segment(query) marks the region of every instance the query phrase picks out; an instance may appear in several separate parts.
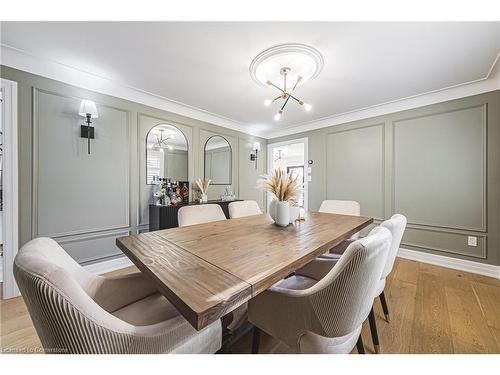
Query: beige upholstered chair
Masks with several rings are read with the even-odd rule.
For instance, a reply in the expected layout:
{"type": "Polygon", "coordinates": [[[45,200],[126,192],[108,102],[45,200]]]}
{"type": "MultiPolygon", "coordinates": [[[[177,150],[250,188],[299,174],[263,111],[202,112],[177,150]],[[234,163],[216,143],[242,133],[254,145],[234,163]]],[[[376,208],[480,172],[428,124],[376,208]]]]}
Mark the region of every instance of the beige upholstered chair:
{"type": "Polygon", "coordinates": [[[364,353],[361,337],[362,322],[367,318],[373,303],[373,297],[382,273],[391,242],[391,233],[387,228],[377,227],[372,230],[368,236],[352,243],[347,249],[338,262],[327,259],[318,259],[308,264],[303,271],[276,284],[271,288],[249,301],[249,321],[255,326],[253,352],[258,352],[259,328],[286,344],[295,351],[301,353],[350,353],[356,344],[359,352],[364,353]]]}
{"type": "MultiPolygon", "coordinates": [[[[380,226],[388,229],[392,235],[392,239],[390,248],[381,278],[377,284],[377,287],[375,293],[375,299],[378,295],[387,321],[388,323],[390,320],[389,311],[384,291],[387,277],[391,272],[397,255],[406,226],[407,221],[406,217],[400,214],[395,214],[389,219],[381,223],[380,226]]],[[[378,354],[380,352],[380,348],[374,311],[373,312],[373,307],[369,315],[369,320],[371,332],[375,350],[378,354]]],[[[319,257],[325,259],[337,260],[340,258],[341,254],[324,254],[319,257]]]]}
{"type": "Polygon", "coordinates": [[[193,205],[185,206],[181,207],[178,211],[178,223],[179,227],[205,223],[223,220],[226,220],[226,217],[222,209],[219,205],[215,204],[204,204],[200,205],[193,205]]]}
{"type": "Polygon", "coordinates": [[[156,289],[139,273],[115,277],[102,277],[91,274],[74,261],[54,240],[47,238],[38,238],[29,242],[19,250],[14,263],[14,272],[16,280],[44,349],[48,353],[105,353],[109,354],[128,353],[213,353],[221,347],[221,322],[217,321],[200,331],[196,331],[156,289]]]}
{"type": "Polygon", "coordinates": [[[257,201],[250,200],[241,201],[231,202],[228,207],[229,213],[230,218],[239,218],[249,216],[262,214],[262,212],[258,205],[257,201]]]}

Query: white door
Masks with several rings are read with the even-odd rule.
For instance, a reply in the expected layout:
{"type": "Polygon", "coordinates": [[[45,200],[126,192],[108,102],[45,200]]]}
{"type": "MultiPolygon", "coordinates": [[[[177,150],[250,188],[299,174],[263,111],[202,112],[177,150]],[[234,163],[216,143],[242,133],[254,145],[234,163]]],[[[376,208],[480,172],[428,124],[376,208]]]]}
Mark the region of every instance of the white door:
{"type": "MultiPolygon", "coordinates": [[[[299,205],[306,210],[308,209],[308,179],[309,175],[308,170],[308,138],[302,138],[293,140],[268,144],[268,158],[267,174],[271,173],[275,169],[281,169],[285,172],[291,172],[297,175],[302,179],[303,187],[302,192],[298,200],[299,205]]],[[[271,199],[268,195],[268,205],[271,199]]]]}

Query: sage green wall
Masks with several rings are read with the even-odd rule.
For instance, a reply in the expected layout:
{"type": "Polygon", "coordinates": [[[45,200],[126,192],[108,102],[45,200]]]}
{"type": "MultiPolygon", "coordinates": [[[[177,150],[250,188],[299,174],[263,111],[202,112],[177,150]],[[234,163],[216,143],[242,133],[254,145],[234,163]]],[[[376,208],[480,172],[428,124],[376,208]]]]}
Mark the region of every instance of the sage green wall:
{"type": "Polygon", "coordinates": [[[401,247],[491,264],[500,265],[500,91],[479,95],[377,117],[269,140],[268,143],[307,137],[309,142],[309,159],[313,159],[312,180],[309,184],[309,208],[316,211],[323,199],[352,199],[361,202],[362,214],[374,217],[377,224],[395,213],[401,213],[407,216],[409,222],[401,247]],[[469,235],[478,237],[478,247],[471,247],[466,244],[469,235]]]}
{"type": "MultiPolygon", "coordinates": [[[[155,125],[167,123],[177,127],[185,134],[188,144],[188,177],[192,184],[195,179],[203,176],[203,148],[206,141],[211,135],[223,135],[229,142],[233,152],[231,189],[242,199],[255,199],[263,206],[264,193],[255,190],[255,178],[264,172],[265,152],[261,153],[257,171],[249,159],[250,151],[247,146],[258,140],[265,151],[267,140],[118,98],[86,90],[8,67],[0,66],[0,77],[18,82],[19,209],[19,229],[20,245],[37,236],[47,236],[55,238],[71,256],[81,263],[89,263],[122,255],[115,243],[115,237],[146,231],[148,227],[148,205],[151,194],[151,186],[145,183],[146,134],[155,125]],[[79,128],[84,120],[77,113],[81,98],[96,101],[100,117],[95,120],[96,137],[92,142],[92,155],[87,155],[86,140],[79,137],[79,128]],[[253,183],[248,183],[248,176],[253,179],[253,183]]],[[[225,186],[209,188],[214,199],[224,190],[225,186]]]]}

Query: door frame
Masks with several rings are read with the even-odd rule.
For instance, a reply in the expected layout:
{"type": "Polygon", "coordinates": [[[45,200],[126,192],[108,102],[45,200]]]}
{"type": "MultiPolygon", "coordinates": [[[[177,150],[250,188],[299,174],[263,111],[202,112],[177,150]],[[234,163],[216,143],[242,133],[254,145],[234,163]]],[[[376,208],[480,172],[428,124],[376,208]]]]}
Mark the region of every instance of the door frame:
{"type": "Polygon", "coordinates": [[[13,272],[14,259],[18,251],[18,143],[18,107],[17,82],[4,79],[0,79],[0,84],[2,96],[2,102],[0,113],[3,129],[3,195],[9,199],[3,199],[3,238],[4,242],[3,253],[3,299],[15,297],[20,294],[13,272]]]}
{"type": "MultiPolygon", "coordinates": [[[[308,137],[301,138],[293,139],[290,140],[272,143],[267,143],[267,168],[266,168],[268,175],[271,171],[273,160],[273,148],[293,144],[304,143],[304,210],[307,211],[308,209],[308,185],[309,181],[308,164],[308,137]]],[[[266,207],[268,207],[269,202],[270,204],[269,194],[266,194],[266,207]]]]}

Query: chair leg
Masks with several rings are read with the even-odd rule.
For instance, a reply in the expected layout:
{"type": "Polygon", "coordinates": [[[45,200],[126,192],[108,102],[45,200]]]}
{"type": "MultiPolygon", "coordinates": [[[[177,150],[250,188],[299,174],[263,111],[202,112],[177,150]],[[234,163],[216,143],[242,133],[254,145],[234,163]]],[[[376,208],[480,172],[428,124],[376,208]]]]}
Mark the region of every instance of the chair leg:
{"type": "Polygon", "coordinates": [[[253,331],[252,350],[252,354],[258,354],[259,352],[259,348],[261,331],[258,327],[254,326],[253,331]]]}
{"type": "Polygon", "coordinates": [[[384,292],[383,290],[382,292],[379,296],[384,314],[387,322],[390,322],[389,310],[388,307],[384,292]]]}
{"type": "Polygon", "coordinates": [[[375,351],[378,355],[380,352],[380,348],[378,334],[376,324],[375,316],[373,306],[372,307],[368,317],[369,319],[369,324],[372,338],[374,346],[375,351]]]}
{"type": "Polygon", "coordinates": [[[356,345],[358,353],[359,354],[365,354],[364,346],[363,343],[361,335],[361,333],[357,341],[356,345]]]}

